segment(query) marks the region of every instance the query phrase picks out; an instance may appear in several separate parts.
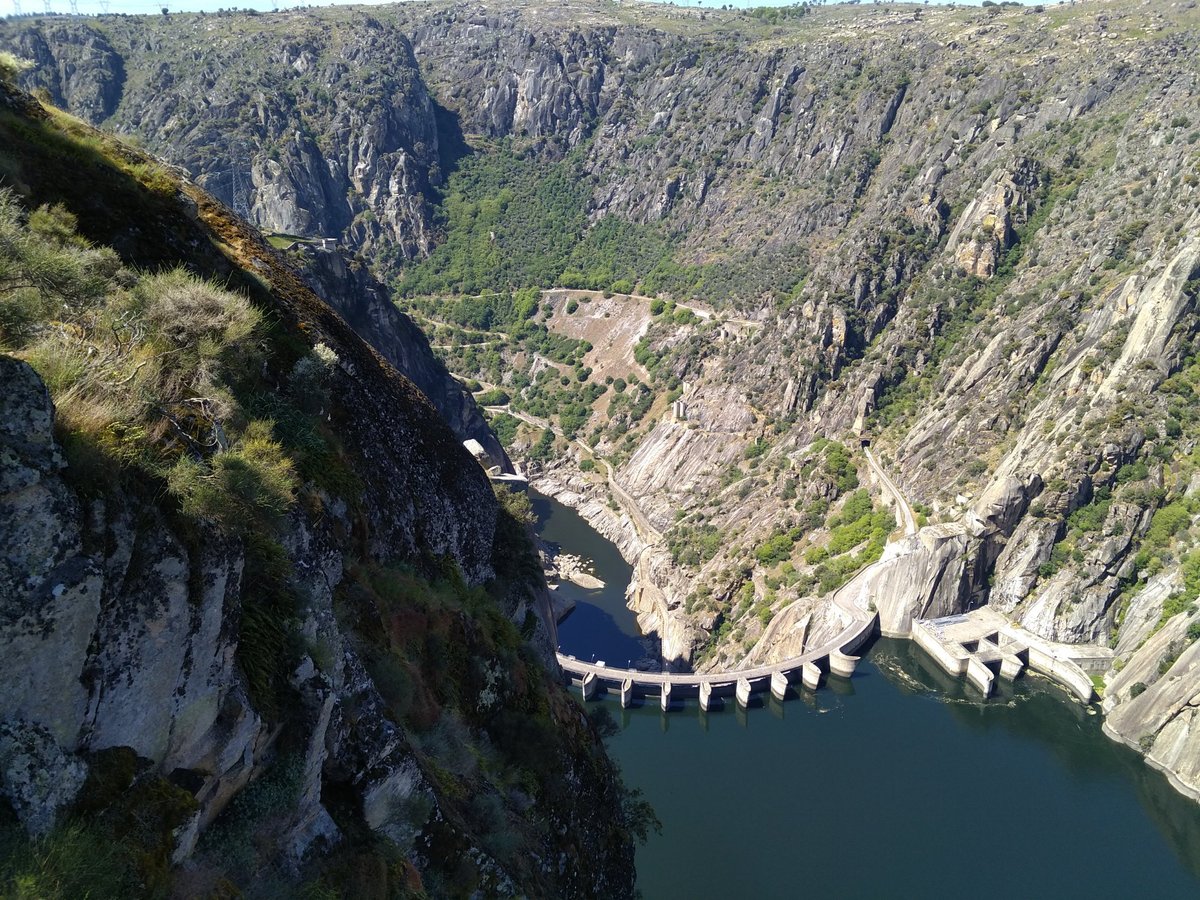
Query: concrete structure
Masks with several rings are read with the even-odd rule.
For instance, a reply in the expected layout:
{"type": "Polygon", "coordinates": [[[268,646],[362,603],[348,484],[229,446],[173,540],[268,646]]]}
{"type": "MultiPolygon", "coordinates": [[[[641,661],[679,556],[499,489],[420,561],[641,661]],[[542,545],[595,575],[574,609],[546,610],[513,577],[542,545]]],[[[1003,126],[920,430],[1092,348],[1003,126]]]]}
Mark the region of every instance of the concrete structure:
{"type": "Polygon", "coordinates": [[[799,677],[810,690],[818,688],[823,667],[842,677],[851,677],[859,658],[850,654],[865,644],[876,631],[877,615],[858,609],[847,612],[848,623],[831,640],[796,657],[767,665],[726,672],[702,673],[644,672],[582,661],[570,655],[557,654],[557,662],[573,683],[581,684],[589,675],[595,676],[603,685],[623,689],[628,681],[631,690],[643,695],[659,695],[662,708],[667,710],[673,697],[699,697],[702,710],[716,708],[722,696],[738,695],[738,705],[744,707],[752,694],[769,690],[777,675],[787,684],[799,677]]]}
{"type": "Polygon", "coordinates": [[[489,478],[492,483],[503,484],[513,490],[524,491],[528,486],[528,482],[527,477],[519,473],[506,473],[500,472],[492,473],[489,469],[489,478]]]}
{"type": "Polygon", "coordinates": [[[599,680],[595,674],[588,674],[582,679],[581,686],[581,690],[582,696],[585,701],[592,699],[595,695],[599,686],[599,680]]]}
{"type": "Polygon", "coordinates": [[[788,689],[789,683],[787,677],[781,672],[776,672],[771,675],[770,687],[772,696],[779,700],[784,700],[788,689]]]}
{"type": "Polygon", "coordinates": [[[976,655],[968,656],[966,671],[968,681],[974,685],[986,697],[991,695],[994,678],[993,673],[976,655]]]}
{"type": "Polygon", "coordinates": [[[631,679],[626,679],[621,683],[620,694],[620,700],[622,708],[629,708],[633,703],[634,698],[633,691],[633,683],[631,679]]]}
{"type": "Polygon", "coordinates": [[[815,691],[820,686],[821,671],[818,666],[810,662],[805,662],[802,667],[802,681],[805,688],[815,691]]]}
{"type": "Polygon", "coordinates": [[[971,685],[988,697],[993,691],[996,675],[1009,681],[1020,675],[1026,667],[1049,677],[1085,703],[1093,699],[1093,685],[1085,665],[1098,668],[1102,659],[1106,669],[1112,655],[1111,649],[1094,645],[1067,645],[1048,641],[1012,623],[999,613],[985,607],[965,614],[930,620],[918,620],[913,623],[912,639],[942,669],[953,676],[965,676],[971,685]]]}
{"type": "Polygon", "coordinates": [[[829,664],[831,674],[841,677],[847,678],[852,677],[860,657],[849,655],[840,651],[834,650],[829,655],[829,664]]]}
{"type": "Polygon", "coordinates": [[[744,708],[748,707],[752,692],[751,686],[748,679],[743,677],[737,679],[736,686],[736,698],[738,705],[744,708]]]}
{"type": "Polygon", "coordinates": [[[1019,656],[1006,654],[1002,656],[1000,668],[1000,678],[1011,681],[1018,677],[1026,666],[1019,656]]]}

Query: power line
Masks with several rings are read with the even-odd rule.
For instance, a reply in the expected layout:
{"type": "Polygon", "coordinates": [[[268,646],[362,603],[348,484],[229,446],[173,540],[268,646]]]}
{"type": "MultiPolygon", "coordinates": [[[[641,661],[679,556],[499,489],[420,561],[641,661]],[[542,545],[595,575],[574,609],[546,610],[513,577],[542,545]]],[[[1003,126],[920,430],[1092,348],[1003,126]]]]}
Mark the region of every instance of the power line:
{"type": "Polygon", "coordinates": [[[12,4],[15,16],[19,16],[22,14],[22,10],[20,0],[12,0],[12,4]]]}
{"type": "Polygon", "coordinates": [[[69,0],[69,4],[72,16],[79,16],[78,4],[78,0],[69,0]]]}

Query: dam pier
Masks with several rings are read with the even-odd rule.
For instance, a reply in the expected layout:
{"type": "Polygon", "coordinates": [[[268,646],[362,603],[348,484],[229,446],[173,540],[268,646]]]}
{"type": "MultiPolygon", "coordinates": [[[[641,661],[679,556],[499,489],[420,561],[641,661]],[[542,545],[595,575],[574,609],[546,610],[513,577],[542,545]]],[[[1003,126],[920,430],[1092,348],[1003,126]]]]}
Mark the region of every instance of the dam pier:
{"type": "Polygon", "coordinates": [[[644,672],[629,668],[610,666],[604,661],[588,662],[567,654],[557,653],[557,660],[565,676],[578,687],[584,700],[595,699],[601,692],[619,696],[622,707],[627,708],[646,698],[657,697],[664,712],[669,711],[676,699],[697,698],[702,711],[715,708],[727,697],[734,697],[739,708],[748,708],[754,695],[769,692],[775,699],[783,701],[791,685],[802,685],[809,690],[816,690],[825,676],[848,678],[853,674],[859,658],[853,654],[877,633],[877,615],[871,614],[855,619],[827,644],[791,659],[768,665],[717,673],[644,672]]]}

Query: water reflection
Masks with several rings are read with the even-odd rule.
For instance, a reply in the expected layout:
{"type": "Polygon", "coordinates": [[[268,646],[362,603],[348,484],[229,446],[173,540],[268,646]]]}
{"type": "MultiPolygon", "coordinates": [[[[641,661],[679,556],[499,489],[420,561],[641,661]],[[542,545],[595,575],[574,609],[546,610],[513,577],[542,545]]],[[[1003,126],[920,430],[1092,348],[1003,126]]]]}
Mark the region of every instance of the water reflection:
{"type": "Polygon", "coordinates": [[[557,594],[575,602],[575,609],[559,623],[559,645],[562,652],[587,660],[603,660],[613,666],[632,667],[659,659],[660,645],[657,633],[642,634],[635,615],[626,605],[625,590],[632,577],[632,569],[613,544],[602,537],[575,511],[553,499],[531,490],[529,496],[537,521],[535,526],[541,539],[554,551],[558,548],[592,562],[594,572],[606,584],[600,589],[587,589],[565,580],[556,588],[557,594]]]}
{"type": "Polygon", "coordinates": [[[1092,707],[1077,703],[1055,683],[1036,676],[1026,676],[1013,683],[996,682],[1002,690],[986,701],[970,691],[963,679],[949,679],[913,642],[881,639],[872,650],[870,657],[887,679],[906,693],[920,693],[945,704],[958,724],[985,734],[1000,732],[1037,744],[1055,756],[1072,779],[1085,784],[1120,778],[1130,781],[1141,804],[1186,867],[1200,878],[1200,805],[1171,788],[1162,774],[1148,767],[1140,755],[1102,734],[1102,716],[1092,707]]]}
{"type": "Polygon", "coordinates": [[[730,701],[723,711],[703,713],[693,699],[681,710],[664,716],[656,703],[620,714],[621,730],[609,743],[629,785],[643,789],[664,824],[664,832],[638,851],[639,887],[646,898],[784,897],[802,893],[843,897],[913,896],[947,897],[1078,896],[1194,897],[1200,895],[1200,807],[1181,797],[1131,752],[1101,735],[1098,720],[1039,680],[1018,681],[1009,697],[985,702],[972,697],[957,680],[942,694],[936,673],[924,667],[907,642],[879,641],[850,682],[829,681],[836,690],[804,691],[782,705],[772,698],[747,711],[730,701]]]}
{"type": "MultiPolygon", "coordinates": [[[[747,712],[729,697],[721,710],[703,713],[693,698],[663,714],[656,696],[622,711],[614,694],[605,699],[622,729],[608,743],[630,786],[642,789],[665,826],[638,854],[639,887],[646,898],[791,897],[801,893],[840,897],[972,897],[1054,896],[1192,898],[1200,895],[1200,805],[1179,795],[1136,754],[1101,734],[1101,720],[1041,678],[1024,677],[986,702],[926,660],[910,642],[879,640],[850,680],[831,677],[816,693],[800,689],[783,705],[768,695],[747,712]]],[[[532,493],[544,537],[593,562],[606,588],[595,592],[563,584],[580,606],[559,628],[564,652],[621,665],[648,649],[623,596],[631,571],[614,548],[568,508],[532,493]]]]}

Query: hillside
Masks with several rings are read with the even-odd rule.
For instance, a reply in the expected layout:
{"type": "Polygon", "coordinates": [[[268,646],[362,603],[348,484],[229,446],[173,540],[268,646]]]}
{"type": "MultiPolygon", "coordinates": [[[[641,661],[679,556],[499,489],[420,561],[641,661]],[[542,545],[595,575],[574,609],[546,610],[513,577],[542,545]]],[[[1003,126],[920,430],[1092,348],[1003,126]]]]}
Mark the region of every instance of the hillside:
{"type": "Polygon", "coordinates": [[[0,727],[0,885],[22,896],[341,896],[347,885],[374,897],[488,893],[627,897],[633,889],[631,829],[645,828],[646,810],[624,790],[593,728],[549,672],[553,628],[523,503],[500,496],[427,398],[363,341],[250,226],[175,171],[0,82],[0,544],[2,720],[0,727]]]}
{"type": "Polygon", "coordinates": [[[1200,723],[1193,703],[1200,663],[1196,484],[1197,293],[1200,282],[1200,123],[1196,111],[1200,14],[1193,4],[1088,2],[1042,8],[825,7],[791,15],[578,1],[566,3],[432,3],[294,13],[16,21],[4,25],[4,44],[37,63],[24,82],[93,121],[136,136],[271,231],[340,237],[390,282],[458,376],[479,382],[481,400],[512,402],[495,426],[544,487],[571,499],[637,563],[632,601],[663,642],[665,664],[713,668],[781,657],[823,640],[839,625],[829,595],[879,557],[899,518],[856,448],[867,437],[925,527],[879,570],[874,598],[887,631],[985,603],[1045,639],[1112,650],[1112,666],[1101,680],[1108,728],[1193,794],[1200,792],[1200,723]],[[606,349],[569,321],[638,308],[632,341],[606,349]],[[638,529],[612,483],[635,501],[653,530],[638,529]]]}

